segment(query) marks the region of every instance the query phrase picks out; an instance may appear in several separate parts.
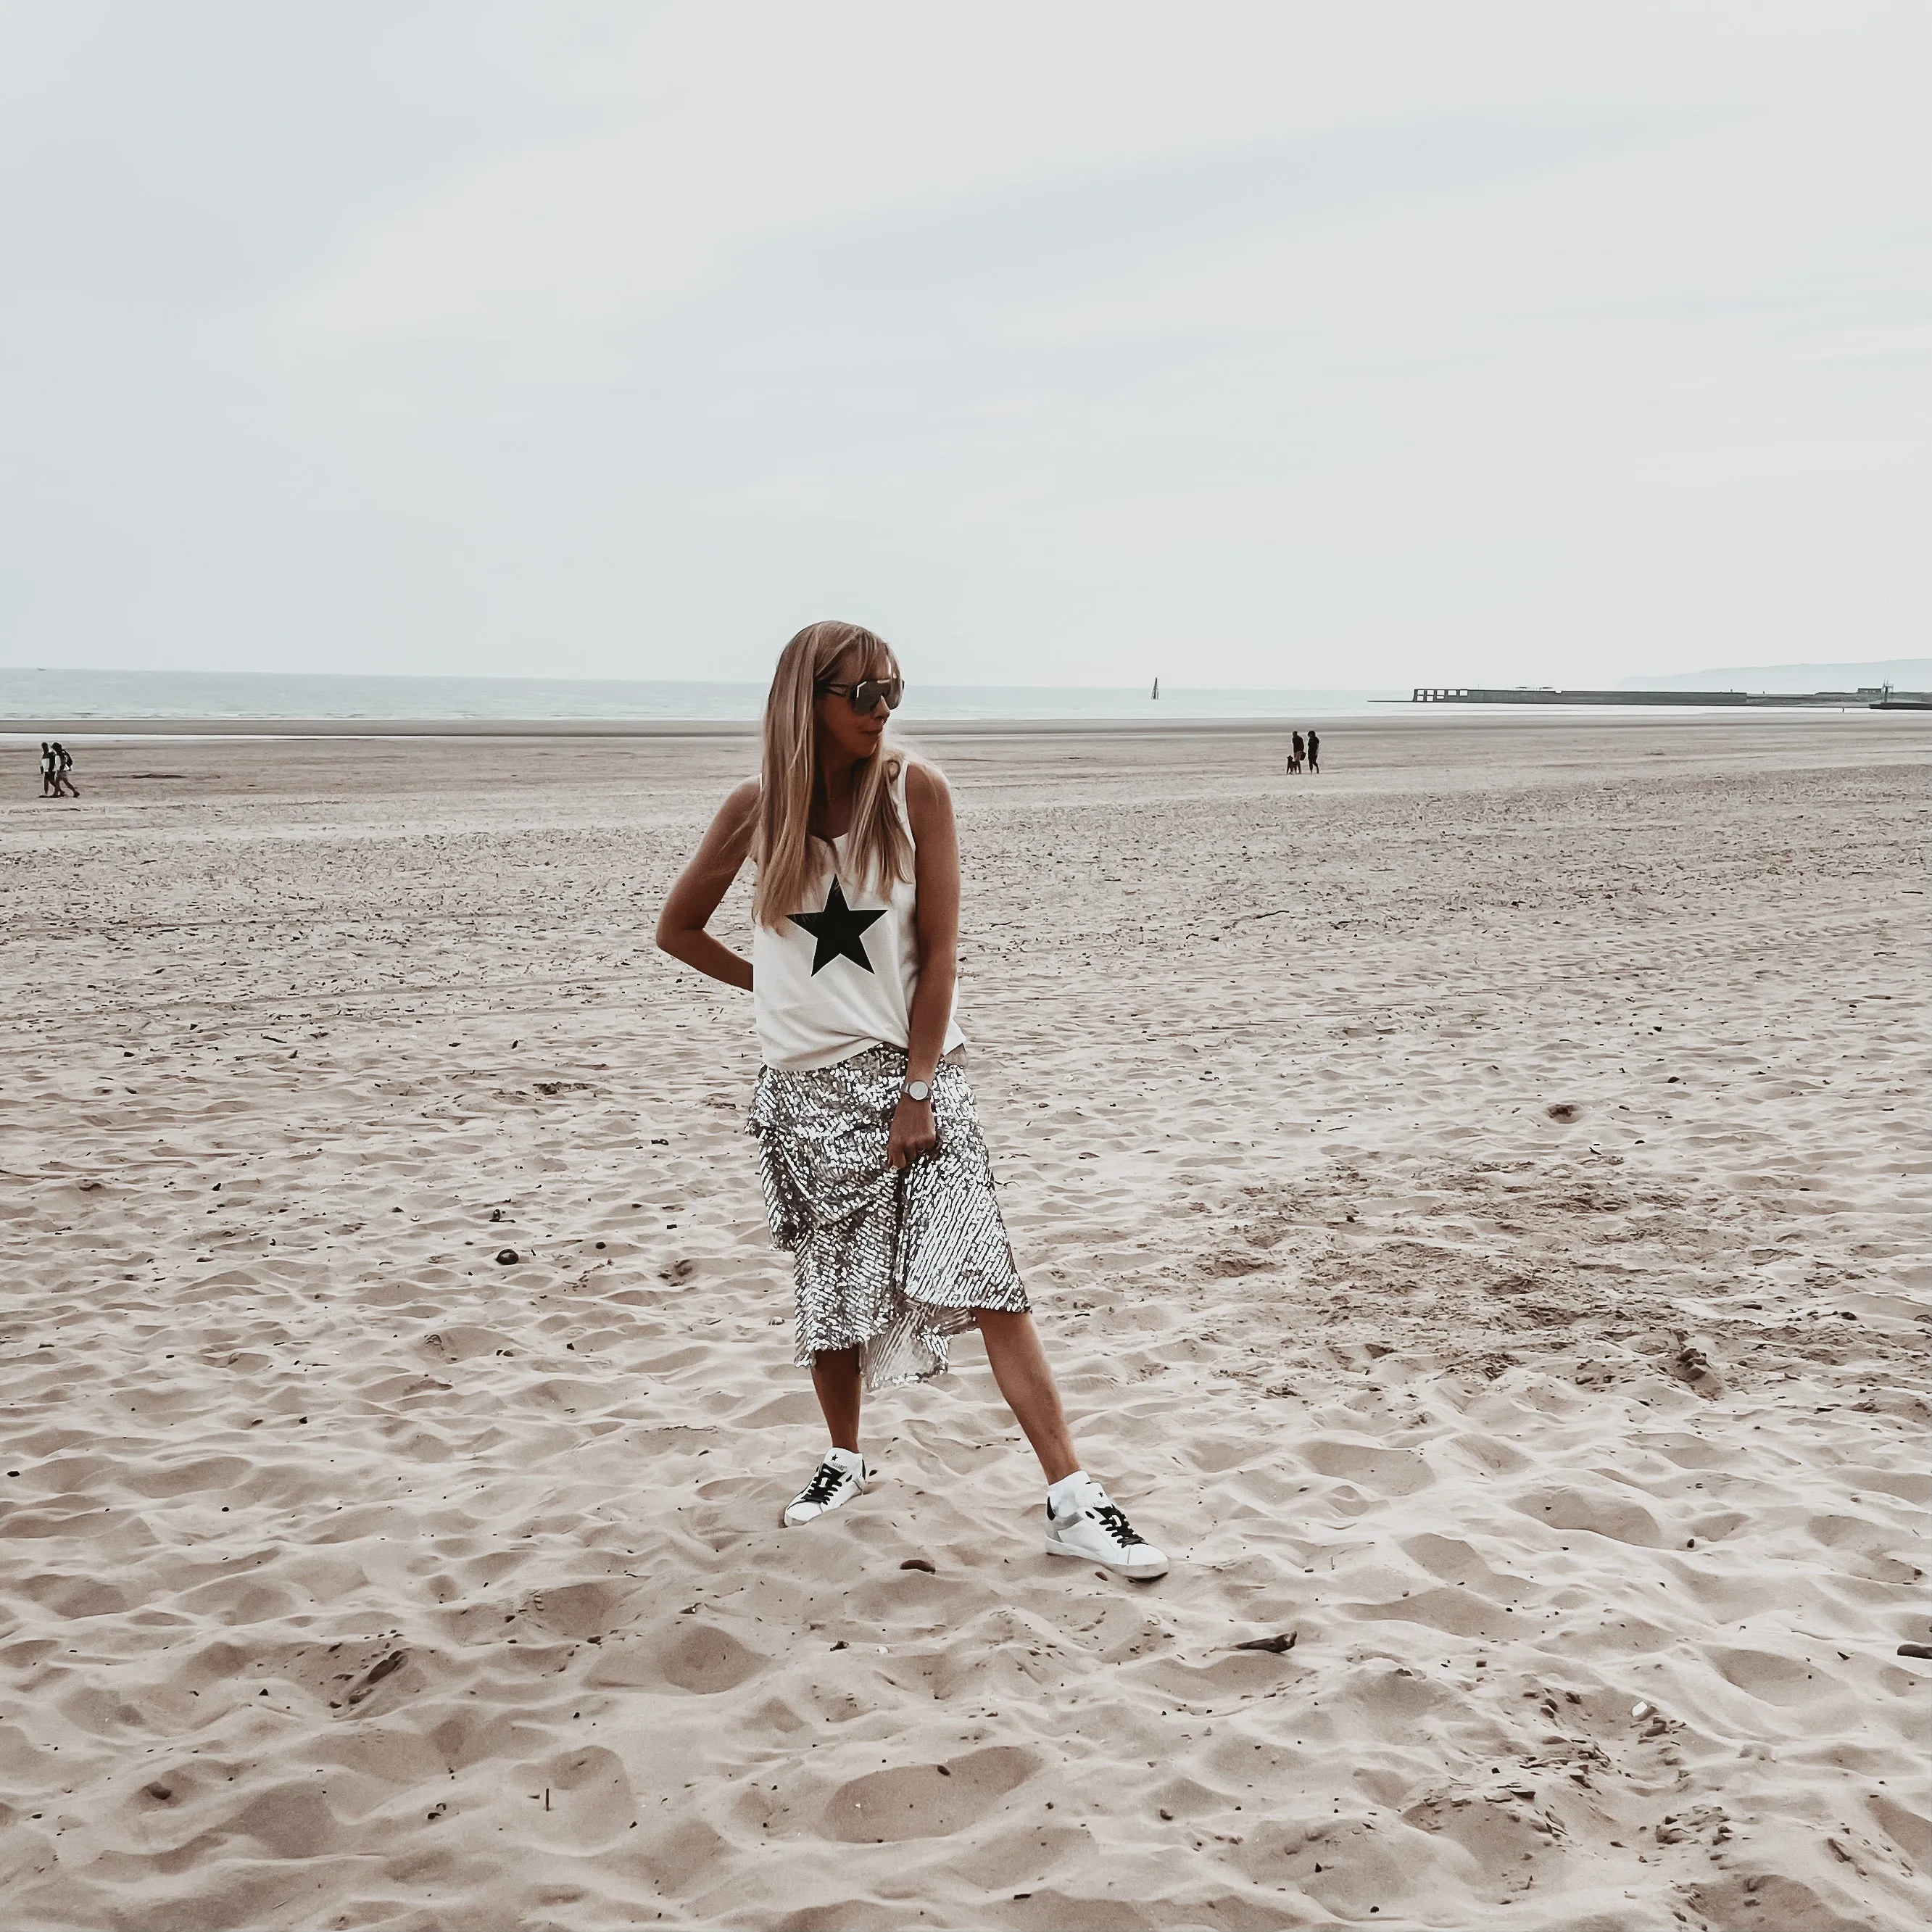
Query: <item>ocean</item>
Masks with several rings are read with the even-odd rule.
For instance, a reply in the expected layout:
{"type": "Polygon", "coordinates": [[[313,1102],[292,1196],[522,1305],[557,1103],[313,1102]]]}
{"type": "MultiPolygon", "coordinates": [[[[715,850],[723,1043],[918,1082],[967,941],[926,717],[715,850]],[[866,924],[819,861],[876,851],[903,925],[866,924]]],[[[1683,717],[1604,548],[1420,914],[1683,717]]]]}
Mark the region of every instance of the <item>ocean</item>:
{"type": "MultiPolygon", "coordinates": [[[[83,719],[581,720],[753,721],[760,716],[766,688],[763,683],[0,668],[0,720],[83,719]]],[[[1372,716],[1388,700],[1408,700],[1408,692],[1162,689],[1156,702],[1148,688],[920,686],[910,683],[900,717],[905,722],[971,720],[1272,718],[1293,720],[1372,716]]]]}

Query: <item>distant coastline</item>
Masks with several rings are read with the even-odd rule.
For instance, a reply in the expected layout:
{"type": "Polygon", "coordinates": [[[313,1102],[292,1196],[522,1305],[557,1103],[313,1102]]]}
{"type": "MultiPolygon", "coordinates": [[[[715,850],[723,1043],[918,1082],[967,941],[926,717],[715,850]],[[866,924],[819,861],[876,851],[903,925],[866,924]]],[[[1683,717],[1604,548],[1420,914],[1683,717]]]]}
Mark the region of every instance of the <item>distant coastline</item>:
{"type": "MultiPolygon", "coordinates": [[[[442,735],[463,726],[483,736],[572,724],[586,728],[662,726],[705,736],[698,728],[752,726],[760,713],[765,686],[752,682],[0,668],[0,734],[124,732],[146,736],[161,726],[195,734],[298,730],[338,736],[359,729],[389,736],[398,726],[442,735]]],[[[962,724],[1181,723],[1383,718],[1412,704],[1411,688],[1313,689],[1178,688],[1163,679],[1156,700],[1150,681],[1130,687],[910,685],[899,720],[907,732],[962,724]]],[[[1888,681],[1904,691],[1932,687],[1932,660],[1837,666],[1796,666],[1700,674],[1702,692],[1845,689],[1888,681]]],[[[1581,700],[1594,706],[1652,708],[1660,700],[1647,693],[1682,688],[1682,680],[1634,680],[1581,700]]]]}
{"type": "Polygon", "coordinates": [[[1616,681],[1618,692],[1739,691],[1767,695],[1830,690],[1851,690],[1889,685],[1898,689],[1923,690],[1932,687],[1932,658],[1922,657],[1828,663],[1808,662],[1773,665],[1732,666],[1678,674],[1628,677],[1616,681]]]}
{"type": "Polygon", "coordinates": [[[1416,705],[1445,706],[1642,708],[1676,707],[1724,710],[1748,709],[1932,710],[1932,689],[1900,689],[1884,685],[1852,688],[1834,688],[1801,692],[1753,692],[1732,689],[1604,689],[1519,687],[1492,688],[1423,686],[1414,688],[1411,701],[1416,705]]]}

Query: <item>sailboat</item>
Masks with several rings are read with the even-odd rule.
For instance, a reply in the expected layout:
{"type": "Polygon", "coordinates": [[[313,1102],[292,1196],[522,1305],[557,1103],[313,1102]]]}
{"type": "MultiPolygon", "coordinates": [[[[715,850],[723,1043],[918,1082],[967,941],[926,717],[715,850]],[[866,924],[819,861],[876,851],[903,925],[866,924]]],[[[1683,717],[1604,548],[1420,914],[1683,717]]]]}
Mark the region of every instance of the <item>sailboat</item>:
{"type": "Polygon", "coordinates": [[[1160,681],[1157,676],[1154,680],[1151,695],[1152,700],[1157,700],[1160,695],[1160,681]]]}

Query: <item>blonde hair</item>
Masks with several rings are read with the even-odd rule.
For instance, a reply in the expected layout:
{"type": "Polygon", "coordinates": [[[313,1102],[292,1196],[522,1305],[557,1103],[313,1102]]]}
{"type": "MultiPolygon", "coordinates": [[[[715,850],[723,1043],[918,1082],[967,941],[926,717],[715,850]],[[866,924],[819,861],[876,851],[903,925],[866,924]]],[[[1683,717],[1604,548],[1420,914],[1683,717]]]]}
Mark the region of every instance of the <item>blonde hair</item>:
{"type": "MultiPolygon", "coordinates": [[[[829,842],[810,832],[809,820],[818,782],[814,710],[819,686],[847,652],[856,651],[862,660],[858,677],[900,675],[896,655],[880,637],[858,625],[829,620],[809,625],[790,639],[779,657],[764,710],[760,790],[752,852],[758,868],[752,908],[755,921],[776,929],[802,904],[836,857],[829,842]]],[[[883,890],[912,874],[913,848],[892,789],[907,760],[898,748],[882,743],[879,752],[859,767],[848,846],[854,890],[874,884],[883,890]]]]}

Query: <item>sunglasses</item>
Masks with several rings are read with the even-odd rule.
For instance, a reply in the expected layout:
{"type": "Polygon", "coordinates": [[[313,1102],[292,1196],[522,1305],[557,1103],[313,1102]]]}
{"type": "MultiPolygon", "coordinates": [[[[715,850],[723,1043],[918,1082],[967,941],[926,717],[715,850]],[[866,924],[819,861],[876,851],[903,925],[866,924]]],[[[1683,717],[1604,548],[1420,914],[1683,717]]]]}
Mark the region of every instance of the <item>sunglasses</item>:
{"type": "Polygon", "coordinates": [[[847,696],[855,713],[863,716],[873,714],[882,698],[889,712],[898,710],[905,691],[903,679],[897,676],[887,680],[866,680],[851,685],[827,682],[815,687],[820,694],[847,696]]]}

